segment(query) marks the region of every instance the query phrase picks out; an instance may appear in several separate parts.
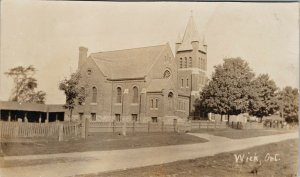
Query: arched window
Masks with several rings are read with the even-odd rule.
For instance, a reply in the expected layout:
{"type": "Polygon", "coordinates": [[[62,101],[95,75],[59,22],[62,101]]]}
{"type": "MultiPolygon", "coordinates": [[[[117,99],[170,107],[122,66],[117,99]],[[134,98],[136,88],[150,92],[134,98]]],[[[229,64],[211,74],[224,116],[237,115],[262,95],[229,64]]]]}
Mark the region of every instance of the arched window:
{"type": "Polygon", "coordinates": [[[189,57],[189,67],[192,67],[192,59],[193,58],[189,57]]]}
{"type": "Polygon", "coordinates": [[[85,101],[85,88],[83,87],[81,87],[79,91],[78,102],[79,105],[82,105],[85,101]]]}
{"type": "Polygon", "coordinates": [[[92,103],[96,103],[97,101],[97,89],[98,88],[94,87],[92,89],[92,103]]]}
{"type": "Polygon", "coordinates": [[[154,108],[154,101],[155,100],[151,99],[151,108],[154,108]]]}
{"type": "Polygon", "coordinates": [[[164,73],[163,78],[169,78],[171,74],[169,70],[166,70],[164,73]]]}
{"type": "Polygon", "coordinates": [[[179,65],[180,63],[180,68],[182,68],[182,63],[183,65],[182,61],[183,63],[182,58],[180,58],[180,62],[179,65]]]}
{"type": "Polygon", "coordinates": [[[132,102],[135,103],[139,102],[138,101],[138,89],[135,85],[133,88],[133,98],[132,102]]]}
{"type": "Polygon", "coordinates": [[[187,58],[185,56],[185,62],[184,65],[185,63],[185,68],[187,68],[187,58]]]}
{"type": "Polygon", "coordinates": [[[187,87],[189,87],[189,79],[186,79],[186,83],[187,81],[186,86],[187,87]]]}
{"type": "Polygon", "coordinates": [[[116,98],[117,103],[121,103],[122,97],[122,89],[119,87],[117,87],[117,100],[116,98]]]}
{"type": "Polygon", "coordinates": [[[168,98],[173,98],[173,94],[174,93],[170,92],[169,91],[168,98]]]}

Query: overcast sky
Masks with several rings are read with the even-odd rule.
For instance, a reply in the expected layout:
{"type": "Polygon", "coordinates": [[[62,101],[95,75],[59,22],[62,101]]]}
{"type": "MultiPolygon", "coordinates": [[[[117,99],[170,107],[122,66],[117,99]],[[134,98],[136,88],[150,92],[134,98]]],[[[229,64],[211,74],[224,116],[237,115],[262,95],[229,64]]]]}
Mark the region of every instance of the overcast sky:
{"type": "Polygon", "coordinates": [[[169,43],[172,49],[179,33],[183,35],[191,10],[200,33],[205,36],[208,46],[208,76],[210,77],[213,70],[213,66],[222,63],[223,57],[240,57],[246,60],[257,74],[267,72],[280,88],[289,85],[298,88],[299,66],[299,8],[298,3],[201,3],[194,2],[190,3],[161,2],[141,3],[98,2],[12,1],[1,1],[1,37],[0,100],[7,100],[11,92],[13,80],[2,74],[12,67],[34,65],[37,69],[38,88],[47,92],[47,103],[64,103],[64,94],[58,90],[58,82],[77,68],[78,58],[78,46],[86,46],[90,53],[102,51],[148,46],[169,43]]]}

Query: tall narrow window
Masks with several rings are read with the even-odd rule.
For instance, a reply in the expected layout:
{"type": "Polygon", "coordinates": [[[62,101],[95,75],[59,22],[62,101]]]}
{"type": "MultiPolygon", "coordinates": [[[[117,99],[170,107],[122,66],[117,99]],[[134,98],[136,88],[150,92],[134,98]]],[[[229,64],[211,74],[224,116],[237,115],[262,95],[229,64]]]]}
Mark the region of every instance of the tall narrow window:
{"type": "Polygon", "coordinates": [[[189,79],[185,80],[187,81],[186,86],[189,87],[189,79]]]}
{"type": "Polygon", "coordinates": [[[158,121],[157,117],[152,117],[152,121],[153,123],[157,123],[158,121]]]}
{"type": "Polygon", "coordinates": [[[81,112],[79,114],[79,120],[81,121],[83,118],[84,114],[85,113],[81,112]]]}
{"type": "Polygon", "coordinates": [[[185,63],[185,68],[187,68],[187,58],[185,56],[185,62],[184,65],[185,63]]]}
{"type": "Polygon", "coordinates": [[[183,79],[181,79],[181,87],[183,87],[184,83],[183,79]]]}
{"type": "Polygon", "coordinates": [[[120,122],[121,120],[120,114],[115,114],[115,121],[120,122]]]}
{"type": "Polygon", "coordinates": [[[192,59],[193,58],[189,57],[189,67],[192,67],[192,59]]]}
{"type": "Polygon", "coordinates": [[[154,101],[155,100],[151,99],[151,108],[154,108],[154,101]]]}
{"type": "Polygon", "coordinates": [[[138,117],[137,114],[132,114],[132,120],[133,122],[137,122],[138,121],[138,117]]]}
{"type": "Polygon", "coordinates": [[[135,85],[135,87],[133,87],[133,98],[132,102],[135,103],[139,102],[138,101],[138,89],[135,85]]]}
{"type": "Polygon", "coordinates": [[[158,99],[155,99],[155,108],[158,108],[158,99]]]}
{"type": "Polygon", "coordinates": [[[182,58],[180,58],[180,64],[179,62],[180,68],[182,68],[182,64],[183,64],[182,58]]]}
{"type": "Polygon", "coordinates": [[[117,103],[121,103],[122,97],[122,89],[119,87],[117,87],[117,100],[116,98],[117,103]]]}
{"type": "Polygon", "coordinates": [[[96,121],[96,113],[91,113],[91,119],[92,121],[96,121]]]}
{"type": "Polygon", "coordinates": [[[98,88],[94,87],[92,89],[92,103],[97,103],[97,89],[98,88]]]}

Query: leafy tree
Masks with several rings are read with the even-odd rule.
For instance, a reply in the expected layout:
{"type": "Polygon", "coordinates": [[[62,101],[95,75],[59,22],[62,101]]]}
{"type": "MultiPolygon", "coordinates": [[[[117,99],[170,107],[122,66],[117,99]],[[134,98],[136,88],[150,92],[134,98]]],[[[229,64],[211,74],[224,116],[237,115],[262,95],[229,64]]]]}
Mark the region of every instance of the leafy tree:
{"type": "Polygon", "coordinates": [[[205,86],[200,94],[200,99],[197,104],[198,104],[200,108],[206,109],[216,114],[227,115],[229,120],[229,115],[237,115],[246,112],[248,109],[248,103],[249,93],[251,89],[251,82],[254,76],[254,74],[246,62],[240,58],[229,58],[224,60],[223,65],[219,65],[215,66],[215,70],[213,74],[210,82],[205,86]]]}
{"type": "Polygon", "coordinates": [[[86,95],[83,87],[80,87],[80,80],[81,76],[79,72],[76,72],[71,74],[70,78],[66,78],[59,83],[59,89],[63,91],[64,91],[66,98],[66,102],[64,106],[64,108],[69,110],[70,114],[70,120],[72,120],[72,113],[77,103],[80,104],[84,103],[86,95]]]}
{"type": "Polygon", "coordinates": [[[275,113],[278,109],[277,92],[278,88],[277,88],[275,83],[272,79],[271,81],[269,77],[267,74],[261,74],[256,78],[252,81],[251,85],[252,85],[251,89],[251,93],[249,99],[249,114],[258,117],[262,119],[265,116],[267,116],[275,113]]]}
{"type": "Polygon", "coordinates": [[[293,88],[289,86],[287,87],[286,87],[281,91],[279,93],[279,97],[278,97],[281,114],[286,120],[288,122],[298,122],[298,107],[299,101],[298,103],[299,92],[297,88],[293,88]]]}
{"type": "Polygon", "coordinates": [[[36,93],[35,89],[37,88],[37,81],[33,76],[37,70],[31,65],[27,67],[20,66],[13,68],[6,72],[5,73],[8,77],[12,77],[14,82],[14,86],[12,92],[12,93],[9,99],[10,101],[27,102],[32,102],[45,104],[45,99],[46,93],[43,91],[37,91],[36,93]]]}

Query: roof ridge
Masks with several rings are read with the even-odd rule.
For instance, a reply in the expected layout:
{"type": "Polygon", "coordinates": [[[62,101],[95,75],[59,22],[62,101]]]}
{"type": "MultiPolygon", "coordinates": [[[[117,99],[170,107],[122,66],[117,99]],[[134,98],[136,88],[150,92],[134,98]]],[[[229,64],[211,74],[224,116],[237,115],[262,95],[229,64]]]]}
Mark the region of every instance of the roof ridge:
{"type": "Polygon", "coordinates": [[[148,48],[153,47],[164,46],[168,44],[166,43],[167,44],[154,45],[150,46],[138,47],[133,48],[121,49],[115,50],[105,51],[93,53],[90,54],[92,55],[93,54],[97,54],[107,52],[113,52],[127,50],[132,50],[137,49],[148,48]]]}

